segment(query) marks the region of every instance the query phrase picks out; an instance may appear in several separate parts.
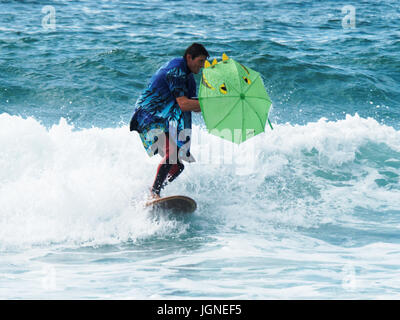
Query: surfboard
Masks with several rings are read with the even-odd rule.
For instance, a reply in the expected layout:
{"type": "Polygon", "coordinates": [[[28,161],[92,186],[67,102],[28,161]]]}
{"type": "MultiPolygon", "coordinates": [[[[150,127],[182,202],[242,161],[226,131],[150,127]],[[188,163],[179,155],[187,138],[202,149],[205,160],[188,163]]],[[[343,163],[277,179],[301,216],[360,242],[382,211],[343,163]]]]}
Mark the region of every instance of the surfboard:
{"type": "Polygon", "coordinates": [[[164,211],[167,211],[175,213],[191,213],[195,211],[197,207],[196,201],[189,197],[185,196],[181,196],[177,195],[178,196],[170,196],[152,200],[146,203],[146,207],[150,207],[154,209],[160,209],[164,211]]]}

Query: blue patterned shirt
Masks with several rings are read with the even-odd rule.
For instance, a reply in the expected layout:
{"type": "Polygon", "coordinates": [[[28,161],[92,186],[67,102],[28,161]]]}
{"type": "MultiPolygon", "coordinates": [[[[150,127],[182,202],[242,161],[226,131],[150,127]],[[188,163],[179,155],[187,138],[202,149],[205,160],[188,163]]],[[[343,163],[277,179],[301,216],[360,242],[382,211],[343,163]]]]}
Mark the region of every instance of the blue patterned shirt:
{"type": "MultiPolygon", "coordinates": [[[[190,71],[184,58],[175,58],[162,66],[152,77],[146,89],[142,92],[135,105],[135,110],[130,123],[130,131],[136,130],[139,133],[145,148],[150,156],[159,153],[151,148],[157,138],[147,134],[151,130],[158,129],[165,133],[174,134],[169,130],[173,130],[177,138],[183,129],[191,129],[192,125],[191,111],[183,112],[177,103],[176,98],[183,96],[190,98],[196,97],[196,83],[193,75],[190,71]]],[[[185,133],[185,141],[176,140],[179,148],[191,139],[185,133]]]]}

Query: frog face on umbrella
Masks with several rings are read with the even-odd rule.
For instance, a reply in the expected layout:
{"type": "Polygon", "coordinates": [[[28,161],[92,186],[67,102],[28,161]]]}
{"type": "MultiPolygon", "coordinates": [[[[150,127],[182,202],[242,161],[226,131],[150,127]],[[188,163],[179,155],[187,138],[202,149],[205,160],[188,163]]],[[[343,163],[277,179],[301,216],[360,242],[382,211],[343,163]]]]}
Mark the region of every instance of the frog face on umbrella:
{"type": "MultiPolygon", "coordinates": [[[[223,53],[222,61],[218,62],[215,58],[211,65],[209,61],[205,62],[204,68],[209,68],[210,72],[219,74],[218,80],[214,80],[212,81],[206,78],[208,77],[205,72],[203,72],[201,81],[204,86],[210,90],[215,90],[215,92],[221,95],[225,95],[229,93],[232,89],[228,81],[224,79],[223,74],[228,78],[230,73],[229,70],[233,67],[229,62],[229,58],[223,53]]],[[[246,67],[239,63],[238,64],[242,69],[237,71],[241,73],[240,77],[240,81],[242,81],[242,91],[245,91],[247,86],[251,85],[250,73],[246,67]]]]}

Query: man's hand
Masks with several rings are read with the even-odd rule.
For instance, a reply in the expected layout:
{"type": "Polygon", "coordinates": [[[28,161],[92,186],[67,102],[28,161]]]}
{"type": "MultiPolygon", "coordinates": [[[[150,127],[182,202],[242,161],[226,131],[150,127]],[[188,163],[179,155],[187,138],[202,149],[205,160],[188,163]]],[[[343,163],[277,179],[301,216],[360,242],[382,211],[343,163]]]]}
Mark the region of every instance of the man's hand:
{"type": "Polygon", "coordinates": [[[181,97],[176,98],[178,104],[182,111],[187,112],[185,111],[201,112],[199,101],[194,99],[190,99],[185,96],[181,96],[181,97]]]}
{"type": "Polygon", "coordinates": [[[199,107],[191,111],[196,112],[198,112],[196,113],[201,112],[201,110],[200,105],[199,107]]]}

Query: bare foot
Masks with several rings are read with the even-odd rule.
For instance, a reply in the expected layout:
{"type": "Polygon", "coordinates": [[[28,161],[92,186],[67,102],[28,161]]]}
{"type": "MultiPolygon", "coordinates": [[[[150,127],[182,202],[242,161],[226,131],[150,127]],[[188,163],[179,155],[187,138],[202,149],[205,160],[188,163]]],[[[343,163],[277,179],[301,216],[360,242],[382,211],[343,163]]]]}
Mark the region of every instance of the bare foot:
{"type": "Polygon", "coordinates": [[[150,191],[150,200],[156,200],[161,198],[160,195],[159,195],[155,193],[151,190],[150,191]]]}

